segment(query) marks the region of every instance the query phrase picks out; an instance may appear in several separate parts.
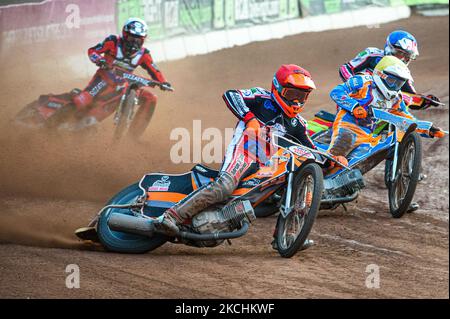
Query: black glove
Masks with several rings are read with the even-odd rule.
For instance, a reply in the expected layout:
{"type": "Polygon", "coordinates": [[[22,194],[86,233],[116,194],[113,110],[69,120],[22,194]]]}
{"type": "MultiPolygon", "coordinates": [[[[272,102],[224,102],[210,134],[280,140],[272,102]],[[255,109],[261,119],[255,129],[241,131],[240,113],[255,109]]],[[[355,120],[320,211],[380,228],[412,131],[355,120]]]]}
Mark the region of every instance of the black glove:
{"type": "Polygon", "coordinates": [[[421,108],[427,108],[431,106],[435,106],[435,107],[439,106],[439,103],[434,103],[434,101],[436,102],[440,102],[440,99],[434,95],[430,94],[426,96],[429,99],[423,99],[423,101],[421,105],[421,108]]]}
{"type": "Polygon", "coordinates": [[[170,83],[169,82],[166,82],[162,83],[160,87],[162,89],[160,90],[167,91],[173,91],[173,89],[170,83]]]}
{"type": "Polygon", "coordinates": [[[105,59],[99,59],[95,64],[100,68],[104,69],[108,68],[108,65],[105,59]]]}

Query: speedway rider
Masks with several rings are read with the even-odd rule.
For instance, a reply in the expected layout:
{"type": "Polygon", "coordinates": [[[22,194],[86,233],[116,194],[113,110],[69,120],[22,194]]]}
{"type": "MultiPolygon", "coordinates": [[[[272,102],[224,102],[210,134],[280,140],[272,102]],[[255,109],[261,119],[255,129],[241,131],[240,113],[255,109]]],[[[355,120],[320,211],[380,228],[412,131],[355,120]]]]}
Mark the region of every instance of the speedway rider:
{"type": "MultiPolygon", "coordinates": [[[[419,56],[418,43],[413,35],[403,30],[397,30],[390,33],[386,39],[386,43],[383,50],[373,47],[369,47],[359,53],[355,58],[341,66],[338,73],[344,82],[356,74],[361,73],[372,72],[375,67],[384,56],[394,56],[400,59],[407,65],[419,56]]],[[[404,94],[405,101],[408,107],[415,110],[430,107],[439,105],[433,101],[439,102],[439,98],[431,94],[425,96],[429,99],[425,99],[420,95],[416,91],[411,80],[407,80],[401,89],[404,94]]]]}
{"type": "MultiPolygon", "coordinates": [[[[108,36],[102,43],[88,49],[88,55],[91,61],[99,67],[99,68],[86,88],[80,93],[74,97],[74,102],[78,111],[85,111],[96,101],[100,101],[105,100],[109,103],[113,102],[117,104],[123,92],[124,79],[113,75],[108,69],[113,66],[117,66],[131,73],[139,66],[145,69],[152,79],[162,83],[161,90],[171,90],[171,85],[166,80],[164,76],[155,64],[149,50],[142,46],[147,36],[148,25],[142,20],[138,18],[129,18],[125,23],[122,30],[122,36],[112,35],[108,36]]],[[[137,138],[142,134],[150,120],[156,106],[157,98],[148,87],[143,87],[137,90],[140,107],[134,119],[130,126],[129,131],[131,135],[137,138]]]]}
{"type": "Polygon", "coordinates": [[[198,190],[165,212],[161,225],[164,232],[174,235],[179,231],[178,226],[212,204],[222,202],[231,195],[244,175],[254,171],[256,165],[263,165],[270,155],[263,151],[267,149],[267,140],[262,140],[266,146],[254,149],[248,141],[253,137],[260,137],[268,127],[295,137],[302,144],[311,148],[316,148],[306,132],[306,121],[299,115],[311,91],[316,88],[309,72],[296,65],[282,65],[275,74],[273,78],[271,91],[260,88],[253,88],[246,90],[229,90],[224,93],[223,99],[230,110],[239,120],[231,143],[228,147],[224,161],[218,177],[212,182],[198,190]]]}
{"type": "MultiPolygon", "coordinates": [[[[407,118],[414,118],[408,111],[402,96],[401,91],[407,81],[413,81],[412,77],[408,68],[405,63],[393,56],[384,56],[375,67],[372,74],[368,73],[359,74],[351,77],[344,83],[337,86],[330,92],[330,96],[338,106],[338,111],[333,126],[333,130],[332,137],[328,152],[334,155],[347,156],[354,148],[363,143],[372,143],[376,138],[372,134],[376,124],[376,120],[371,116],[371,105],[383,105],[394,110],[407,118]]],[[[430,137],[435,137],[440,138],[444,136],[444,132],[439,128],[433,127],[430,131],[430,137]]]]}

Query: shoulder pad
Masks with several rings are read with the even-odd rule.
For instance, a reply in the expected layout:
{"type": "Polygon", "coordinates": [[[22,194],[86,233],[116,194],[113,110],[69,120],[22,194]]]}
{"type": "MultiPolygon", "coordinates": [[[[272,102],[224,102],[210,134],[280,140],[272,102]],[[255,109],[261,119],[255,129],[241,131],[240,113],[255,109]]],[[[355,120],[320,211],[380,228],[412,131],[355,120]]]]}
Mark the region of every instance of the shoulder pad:
{"type": "Polygon", "coordinates": [[[118,38],[116,35],[112,35],[108,36],[105,40],[106,41],[111,41],[115,43],[117,42],[118,38]]]}
{"type": "Polygon", "coordinates": [[[372,76],[368,74],[358,74],[348,79],[347,84],[349,88],[353,91],[359,90],[359,89],[363,88],[365,83],[371,81],[372,81],[372,76]]]}
{"type": "Polygon", "coordinates": [[[380,49],[373,47],[368,47],[362,52],[366,52],[368,55],[375,56],[384,56],[384,51],[380,49]]]}
{"type": "Polygon", "coordinates": [[[245,89],[239,90],[244,98],[249,98],[253,97],[257,95],[270,95],[270,92],[262,88],[256,87],[255,88],[245,89]]]}

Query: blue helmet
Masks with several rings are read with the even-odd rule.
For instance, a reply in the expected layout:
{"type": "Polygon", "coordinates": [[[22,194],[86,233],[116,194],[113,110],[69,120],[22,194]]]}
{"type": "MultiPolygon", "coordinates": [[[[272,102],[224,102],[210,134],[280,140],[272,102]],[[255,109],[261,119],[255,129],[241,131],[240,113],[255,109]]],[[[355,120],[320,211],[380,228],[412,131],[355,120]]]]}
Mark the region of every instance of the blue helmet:
{"type": "Polygon", "coordinates": [[[386,55],[394,55],[405,63],[408,64],[411,60],[415,60],[419,54],[418,49],[418,44],[414,36],[407,32],[402,30],[396,30],[389,34],[387,38],[386,43],[384,50],[386,55]]]}

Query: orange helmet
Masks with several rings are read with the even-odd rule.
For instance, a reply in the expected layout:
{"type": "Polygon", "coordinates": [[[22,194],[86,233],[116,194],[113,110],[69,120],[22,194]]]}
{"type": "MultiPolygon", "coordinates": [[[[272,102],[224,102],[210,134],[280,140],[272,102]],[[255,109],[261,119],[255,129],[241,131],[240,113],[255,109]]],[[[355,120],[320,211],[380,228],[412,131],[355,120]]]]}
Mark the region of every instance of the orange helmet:
{"type": "Polygon", "coordinates": [[[273,78],[271,91],[273,98],[287,116],[291,118],[295,117],[299,113],[301,112],[310,92],[316,87],[308,71],[294,64],[290,64],[288,65],[282,65],[275,74],[273,78]]]}

